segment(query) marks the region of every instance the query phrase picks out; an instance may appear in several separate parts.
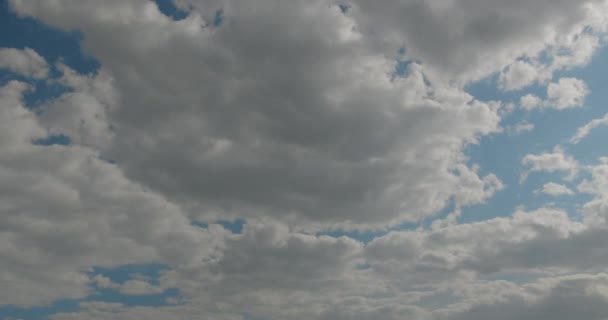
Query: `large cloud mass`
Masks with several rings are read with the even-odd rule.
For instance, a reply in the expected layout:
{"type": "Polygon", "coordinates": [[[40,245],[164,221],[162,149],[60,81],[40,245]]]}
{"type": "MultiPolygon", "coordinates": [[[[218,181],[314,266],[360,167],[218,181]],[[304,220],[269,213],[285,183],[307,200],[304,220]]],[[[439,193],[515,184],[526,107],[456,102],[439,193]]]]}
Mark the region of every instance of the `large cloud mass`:
{"type": "MultiPolygon", "coordinates": [[[[601,266],[606,263],[608,172],[606,161],[585,167],[561,148],[522,157],[522,184],[532,172],[565,172],[569,183],[583,170],[588,176],[574,188],[546,183],[542,192],[556,196],[573,195],[575,190],[594,198],[580,209],[581,219],[549,205],[535,210],[518,209],[510,216],[457,225],[456,218],[472,205],[481,204],[506,187],[501,178],[470,162],[465,150],[485,137],[504,132],[500,121],[514,108],[506,102],[480,100],[464,89],[478,79],[496,76],[498,89],[518,92],[533,84],[545,87],[546,99],[521,93],[522,109],[581,107],[590,91],[583,80],[567,77],[553,79],[553,73],[586,64],[603,40],[607,25],[605,1],[392,0],[379,3],[367,1],[296,0],[292,1],[180,0],[175,3],[188,14],[179,21],[162,13],[154,0],[65,0],[45,1],[9,0],[16,15],[32,17],[59,29],[82,32],[84,50],[100,61],[100,69],[86,76],[60,61],[47,61],[32,49],[0,49],[0,67],[17,75],[0,89],[0,286],[0,305],[35,306],[63,299],[82,299],[101,289],[137,296],[177,289],[180,294],[155,307],[82,300],[78,311],[55,314],[52,319],[422,319],[601,319],[606,312],[608,277],[601,266]],[[141,277],[118,283],[94,272],[95,268],[148,263],[167,265],[155,283],[141,277]],[[32,111],[24,96],[41,79],[69,89],[32,111]],[[374,232],[374,239],[366,242],[345,236],[330,236],[334,231],[374,232]],[[246,222],[241,233],[218,224],[238,219],[246,222]],[[70,145],[48,145],[40,141],[59,136],[69,137],[70,145]],[[406,224],[417,224],[418,229],[387,231],[406,224]],[[426,229],[424,221],[450,213],[426,229]]],[[[510,212],[488,212],[492,217],[510,212]]]]}

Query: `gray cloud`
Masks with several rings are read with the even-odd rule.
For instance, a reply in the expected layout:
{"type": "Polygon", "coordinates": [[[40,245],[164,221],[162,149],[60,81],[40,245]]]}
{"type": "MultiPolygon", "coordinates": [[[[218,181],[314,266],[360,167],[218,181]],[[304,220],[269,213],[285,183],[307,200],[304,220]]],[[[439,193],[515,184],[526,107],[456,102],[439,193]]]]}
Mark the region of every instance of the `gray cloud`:
{"type": "MultiPolygon", "coordinates": [[[[451,197],[463,192],[460,185],[467,186],[468,199],[462,199],[462,205],[480,203],[501,185],[494,176],[476,178],[480,183],[462,183],[472,171],[463,165],[462,148],[480,136],[499,131],[498,104],[479,102],[456,87],[426,82],[420,65],[412,65],[408,77],[392,79],[395,62],[373,50],[352,27],[356,21],[322,2],[297,2],[272,8],[281,12],[271,15],[269,6],[256,4],[257,11],[245,5],[224,4],[228,21],[219,28],[200,28],[203,19],[193,12],[187,20],[173,22],[158,12],[153,3],[140,1],[114,6],[87,1],[79,1],[59,6],[49,3],[14,2],[17,11],[39,15],[44,20],[66,28],[79,28],[87,34],[86,45],[114,78],[123,104],[99,115],[113,126],[114,141],[103,151],[124,169],[127,175],[188,208],[195,218],[204,219],[231,216],[270,216],[318,228],[318,224],[364,228],[419,220],[445,207],[451,197]],[[114,19],[129,19],[129,25],[115,23],[114,19]],[[122,35],[110,41],[104,35],[109,33],[122,35]],[[273,32],[279,24],[284,32],[273,32]],[[65,19],[73,14],[80,18],[65,19]]],[[[78,139],[85,143],[90,139],[82,135],[98,129],[92,128],[82,133],[78,139]]],[[[69,96],[57,102],[70,105],[69,96]]]]}
{"type": "Polygon", "coordinates": [[[11,48],[0,48],[0,69],[7,69],[22,75],[38,79],[48,78],[49,68],[45,60],[35,51],[29,48],[21,49],[22,50],[11,48]]]}
{"type": "MultiPolygon", "coordinates": [[[[249,319],[409,319],[422,320],[506,318],[531,319],[600,318],[605,313],[607,208],[606,159],[586,168],[560,148],[522,158],[526,174],[539,171],[591,174],[576,187],[595,198],[580,208],[583,219],[574,219],[561,209],[518,210],[510,216],[460,225],[455,218],[469,206],[483,203],[504,187],[499,177],[470,162],[464,150],[484,137],[503,132],[500,123],[509,106],[499,101],[480,101],[463,90],[464,84],[491,75],[498,75],[500,89],[516,90],[534,83],[547,86],[548,99],[557,109],[582,105],[587,86],[573,77],[551,82],[553,72],[588,63],[606,29],[605,1],[456,1],[391,0],[380,6],[354,0],[345,14],[334,1],[179,1],[190,15],[176,22],[160,12],[153,1],[10,0],[13,10],[59,28],[82,31],[84,49],[102,62],[100,71],[84,76],[58,63],[62,76],[50,80],[72,89],[31,112],[22,101],[27,84],[13,80],[0,88],[0,278],[2,303],[22,306],[43,305],[61,299],[86,297],[99,287],[134,296],[177,288],[180,294],[161,307],[129,306],[118,303],[80,302],[80,310],[52,315],[52,319],[249,319]],[[366,243],[347,237],[320,236],[316,232],[336,229],[385,230],[404,222],[419,222],[453,206],[453,214],[427,228],[390,231],[366,243]],[[91,272],[95,266],[113,267],[133,263],[167,264],[156,284],[138,276],[120,284],[91,272]],[[31,142],[55,134],[70,136],[69,146],[42,146],[31,142]],[[212,222],[244,218],[243,233],[235,234],[212,222]],[[413,60],[401,76],[395,70],[400,47],[406,48],[401,58],[413,60]],[[210,23],[219,8],[224,13],[221,26],[210,23]]],[[[47,64],[34,51],[9,51],[33,58],[18,72],[45,77],[27,69],[47,64]]],[[[523,96],[529,106],[544,106],[542,99],[523,96]]]]}

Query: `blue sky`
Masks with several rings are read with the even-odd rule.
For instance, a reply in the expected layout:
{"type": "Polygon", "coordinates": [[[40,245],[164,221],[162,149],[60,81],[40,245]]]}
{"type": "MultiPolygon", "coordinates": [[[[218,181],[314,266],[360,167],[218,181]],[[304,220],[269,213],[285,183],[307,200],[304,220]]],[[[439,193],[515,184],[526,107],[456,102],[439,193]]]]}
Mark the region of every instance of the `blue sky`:
{"type": "MultiPolygon", "coordinates": [[[[499,179],[503,187],[463,207],[460,215],[443,229],[448,233],[459,226],[472,226],[477,222],[493,221],[500,216],[510,220],[515,211],[534,212],[555,209],[567,212],[569,226],[580,229],[576,223],[584,220],[583,208],[594,201],[605,200],[603,195],[585,193],[577,191],[583,181],[597,178],[588,169],[600,165],[599,158],[608,155],[608,146],[605,142],[608,126],[598,126],[577,145],[569,141],[582,126],[607,114],[608,93],[605,89],[605,76],[608,72],[608,50],[601,44],[588,63],[570,66],[552,72],[550,79],[530,84],[521,89],[510,91],[501,89],[500,78],[514,61],[509,62],[483,76],[481,80],[465,80],[465,87],[452,86],[465,72],[453,77],[453,66],[436,60],[438,53],[424,51],[431,47],[397,26],[400,20],[392,21],[390,12],[376,13],[387,19],[379,21],[372,9],[361,3],[340,3],[335,9],[345,16],[334,25],[335,14],[318,13],[314,19],[305,14],[301,16],[290,11],[283,12],[287,19],[280,18],[279,13],[267,24],[261,23],[265,10],[241,11],[231,0],[221,5],[215,2],[199,7],[195,4],[181,8],[169,0],[156,1],[157,8],[148,12],[149,16],[157,10],[168,19],[147,20],[145,10],[131,12],[129,8],[119,11],[137,22],[121,24],[86,18],[92,8],[71,11],[66,8],[65,15],[54,12],[55,8],[22,6],[21,10],[30,16],[17,16],[7,0],[0,0],[0,48],[32,49],[48,63],[49,75],[42,79],[29,76],[2,66],[0,58],[0,87],[8,86],[13,80],[31,85],[23,96],[24,106],[39,123],[35,138],[30,139],[32,150],[49,150],[35,153],[17,162],[27,166],[35,156],[40,163],[56,164],[61,157],[82,152],[82,160],[64,160],[74,165],[46,171],[37,167],[30,168],[35,178],[28,177],[23,184],[31,183],[34,187],[23,190],[36,190],[46,179],[60,183],[56,188],[74,183],[78,192],[79,206],[60,207],[69,197],[69,193],[61,193],[57,201],[45,203],[44,197],[40,195],[40,206],[35,206],[33,219],[44,213],[51,217],[57,205],[57,219],[62,219],[63,211],[75,210],[87,226],[93,225],[102,232],[94,237],[96,245],[88,243],[89,239],[73,240],[87,246],[67,254],[57,247],[56,255],[66,254],[66,259],[78,260],[78,269],[66,271],[66,279],[78,274],[86,278],[84,291],[66,297],[54,298],[44,303],[3,303],[0,299],[0,319],[49,319],[53,314],[87,312],[86,308],[94,302],[118,303],[126,314],[137,307],[167,310],[172,307],[190,307],[190,303],[208,303],[217,315],[235,316],[244,319],[277,319],[285,315],[273,309],[285,300],[285,305],[297,304],[299,295],[318,283],[331,283],[331,279],[299,282],[301,276],[317,277],[316,270],[331,269],[335,277],[345,276],[333,287],[320,287],[336,295],[325,297],[346,309],[339,310],[326,305],[312,316],[330,318],[333,314],[352,318],[351,304],[338,299],[336,292],[356,295],[357,285],[369,280],[371,292],[361,295],[372,302],[369,308],[357,312],[411,310],[403,306],[377,307],[383,303],[389,303],[386,297],[393,294],[418,295],[428,290],[429,294],[420,296],[415,306],[431,319],[444,319],[443,307],[448,306],[463,297],[455,288],[460,284],[456,281],[449,285],[437,282],[435,287],[416,284],[414,280],[404,280],[394,275],[395,288],[381,289],[374,287],[396,273],[408,273],[398,268],[398,264],[388,264],[392,259],[409,259],[408,254],[396,253],[394,258],[384,251],[374,252],[375,248],[391,241],[391,235],[402,235],[405,240],[416,232],[429,238],[418,243],[421,248],[424,241],[441,238],[431,226],[453,213],[461,182],[451,189],[448,182],[437,184],[423,177],[433,176],[433,170],[425,167],[426,161],[443,165],[442,161],[427,155],[426,148],[437,148],[437,152],[450,152],[464,155],[466,161],[450,160],[446,167],[437,167],[438,179],[457,180],[463,178],[453,173],[451,165],[463,165],[481,179],[493,174],[499,179]],[[430,140],[430,147],[420,143],[427,137],[411,138],[405,135],[419,134],[393,124],[398,120],[387,120],[360,107],[358,101],[374,101],[381,107],[385,98],[391,103],[406,99],[398,90],[386,89],[375,91],[385,83],[372,76],[381,73],[379,60],[386,56],[384,47],[394,38],[374,39],[383,31],[392,36],[400,35],[403,30],[403,42],[391,44],[397,57],[388,62],[394,65],[394,76],[411,82],[400,90],[406,91],[414,87],[418,68],[423,78],[427,69],[448,80],[438,85],[424,80],[420,85],[437,87],[424,90],[447,93],[448,100],[465,92],[485,105],[498,100],[502,105],[499,113],[501,132],[493,129],[488,133],[480,133],[485,129],[472,129],[480,143],[464,144],[469,135],[460,131],[461,127],[484,128],[481,124],[455,113],[445,118],[437,117],[437,122],[454,129],[436,128],[437,136],[453,136],[456,142],[440,144],[449,139],[430,140]],[[560,109],[552,106],[527,110],[519,105],[521,97],[529,93],[546,100],[547,86],[563,78],[575,78],[584,81],[588,89],[583,106],[560,109]],[[521,179],[527,169],[523,161],[527,156],[556,152],[556,149],[578,161],[578,174],[572,179],[565,179],[567,169],[553,172],[548,168],[529,173],[527,179],[521,179]],[[358,65],[353,65],[353,74],[335,76],[329,71],[325,78],[316,83],[308,78],[306,65],[300,67],[298,58],[292,57],[293,52],[307,52],[314,56],[315,52],[312,47],[320,52],[313,62],[303,59],[317,75],[330,68],[339,69],[334,64],[356,61],[368,71],[359,72],[358,65]],[[359,132],[368,128],[375,132],[389,132],[382,136],[387,141],[370,139],[370,158],[387,164],[383,167],[352,169],[354,165],[344,163],[359,152],[350,150],[360,142],[362,150],[367,146],[366,135],[359,132]],[[335,85],[335,91],[322,92],[328,97],[335,93],[335,101],[346,101],[346,105],[336,105],[330,113],[321,110],[311,113],[301,111],[298,101],[310,98],[311,104],[326,100],[313,95],[324,85],[335,85]],[[393,154],[411,150],[415,157],[431,157],[413,165],[414,169],[394,165],[390,160],[393,154]],[[100,109],[84,110],[80,121],[93,127],[72,127],[69,113],[61,112],[61,103],[72,106],[73,112],[78,112],[80,104],[100,109]],[[294,139],[301,133],[298,129],[302,122],[327,134],[327,141],[316,142],[314,132],[304,140],[294,139]],[[400,174],[413,180],[401,181],[408,191],[395,200],[384,186],[394,182],[400,174]],[[552,196],[540,192],[544,185],[551,182],[561,184],[574,191],[571,195],[552,196]],[[366,32],[369,23],[373,40],[367,40],[367,34],[351,39],[366,39],[364,44],[353,45],[339,37],[346,32],[366,32]],[[252,43],[250,37],[285,28],[286,37],[277,36],[274,42],[252,43]],[[320,30],[335,28],[332,41],[319,40],[324,33],[304,34],[302,30],[314,30],[322,23],[326,23],[320,30]],[[408,198],[409,193],[420,192],[419,198],[431,208],[437,200],[440,208],[427,214],[415,198],[408,198]],[[403,199],[412,202],[403,204],[417,212],[393,213],[393,202],[403,199]],[[196,295],[200,287],[184,285],[193,281],[200,281],[202,287],[219,291],[218,295],[196,295]],[[114,35],[121,40],[111,41],[102,33],[114,28],[125,33],[114,35]],[[327,180],[327,188],[313,181],[317,175],[331,175],[327,180]],[[75,173],[52,179],[54,173],[74,167],[75,173]],[[309,29],[280,25],[291,21],[307,25],[309,29]],[[98,243],[114,240],[119,244],[109,249],[98,243]],[[515,128],[522,124],[534,125],[532,129],[516,132],[515,128]],[[149,200],[151,205],[143,204],[141,211],[129,204],[149,200]],[[131,30],[142,43],[121,39],[130,36],[131,30]],[[69,79],[61,64],[74,71],[75,76],[69,79]],[[402,144],[389,139],[398,134],[404,134],[402,144]],[[155,62],[168,57],[178,57],[166,63],[171,67],[155,62]],[[346,47],[332,48],[337,39],[343,40],[346,47]],[[128,188],[124,191],[115,191],[104,183],[115,183],[116,188],[128,188]],[[70,22],[64,18],[79,14],[86,16],[70,22]],[[150,70],[139,70],[137,65],[141,60],[142,65],[149,63],[150,70]],[[194,31],[192,26],[204,20],[210,21],[194,31]],[[379,194],[384,202],[366,201],[379,194]],[[340,286],[355,278],[364,280],[346,285],[346,289],[340,286]],[[348,102],[353,105],[352,111],[342,114],[348,102]],[[324,57],[328,62],[320,67],[315,64],[324,57]],[[71,257],[88,250],[100,250],[82,253],[82,260],[71,257]],[[243,90],[243,95],[232,95],[232,90],[243,90]],[[242,24],[240,18],[251,24],[250,30],[242,24]],[[339,60],[352,53],[354,60],[339,60]],[[424,197],[436,191],[432,188],[440,188],[435,196],[424,197]],[[307,145],[297,145],[302,141],[314,141],[307,145]],[[422,172],[422,179],[416,174],[418,170],[431,170],[422,172]],[[314,22],[318,15],[328,19],[314,22]],[[412,148],[398,149],[411,142],[412,148]],[[195,153],[199,146],[204,149],[202,154],[195,153]],[[280,279],[281,273],[295,271],[280,279]],[[275,108],[273,104],[282,105],[286,110],[275,108]],[[116,246],[124,246],[124,256],[116,246]],[[221,78],[227,74],[232,78],[225,81],[221,78]],[[290,152],[297,149],[298,156],[292,156],[290,152]],[[142,26],[141,34],[132,31],[142,26]],[[110,212],[107,222],[101,217],[110,212]],[[259,306],[250,304],[251,301],[260,301],[259,306]],[[344,206],[342,198],[352,202],[344,206]],[[342,274],[343,270],[350,270],[349,276],[342,274]],[[119,93],[101,96],[114,90],[119,93]],[[156,76],[171,72],[165,78],[156,76]],[[96,189],[99,181],[100,191],[88,192],[96,189]],[[222,159],[224,152],[230,153],[228,157],[222,159]],[[85,117],[94,113],[94,120],[85,117]],[[334,290],[355,290],[345,293],[334,290]],[[136,197],[134,201],[126,201],[131,196],[136,197]],[[162,40],[150,40],[156,35],[162,40]],[[290,75],[288,69],[299,73],[290,75]],[[109,201],[99,209],[98,204],[109,201]],[[218,302],[224,298],[226,306],[218,302]],[[194,51],[182,53],[181,49],[194,51]],[[345,133],[338,130],[353,130],[345,133]],[[265,173],[267,178],[259,179],[265,173]],[[40,136],[41,129],[46,135],[40,136]],[[81,163],[93,164],[89,167],[81,163]],[[208,180],[216,184],[210,186],[208,180]]],[[[552,281],[571,281],[561,279],[568,276],[603,276],[601,266],[575,267],[549,264],[541,267],[507,266],[504,272],[488,273],[474,268],[484,258],[472,259],[463,268],[471,267],[460,274],[470,276],[470,288],[505,281],[515,286],[540,280],[538,274],[554,277],[552,281]]],[[[39,240],[35,234],[28,243],[29,234],[24,234],[25,251],[56,253],[43,243],[29,246],[39,240]]],[[[429,120],[428,127],[435,125],[434,114],[425,116],[426,108],[406,114],[403,118],[421,116],[422,121],[429,120]]],[[[492,187],[483,182],[481,187],[476,185],[467,192],[477,195],[492,187]]],[[[458,267],[436,267],[445,271],[435,278],[445,277],[458,267]]],[[[311,315],[296,307],[292,315],[304,318],[311,315]]],[[[314,296],[304,298],[303,303],[320,304],[314,296]]],[[[412,269],[416,272],[439,262],[429,260],[428,264],[412,269]]],[[[466,311],[444,318],[459,319],[466,316],[466,311]]],[[[474,70],[485,61],[477,61],[467,68],[474,70]]],[[[468,49],[455,44],[454,51],[460,50],[466,54],[468,49]]],[[[135,1],[134,8],[145,8],[146,4],[135,1]]],[[[394,108],[385,112],[398,114],[402,109],[394,108]]],[[[518,48],[505,45],[505,49],[519,52],[518,48]]],[[[405,242],[397,248],[411,248],[405,242]]],[[[429,252],[420,256],[432,257],[435,253],[429,252]]],[[[495,49],[480,46],[478,51],[495,49]]],[[[491,127],[492,117],[487,118],[487,126],[491,127]]],[[[424,100],[416,100],[414,110],[424,100]]],[[[453,98],[449,103],[457,104],[460,100],[453,98]]],[[[404,121],[406,127],[417,123],[404,121]]],[[[429,95],[424,98],[431,101],[435,96],[429,95]]],[[[426,134],[432,139],[436,136],[432,132],[426,134]]],[[[462,43],[468,41],[468,37],[462,36],[462,43]]],[[[93,231],[87,230],[76,234],[86,234],[93,231]]],[[[22,206],[22,202],[16,202],[15,208],[22,206]]],[[[49,236],[49,244],[57,239],[49,236]]],[[[472,305],[471,310],[484,306],[472,305]]],[[[474,108],[466,103],[462,108],[474,108]]],[[[506,252],[516,252],[519,247],[506,252]]],[[[455,52],[455,59],[462,57],[455,52]]],[[[31,203],[38,203],[34,196],[31,203]]],[[[445,102],[437,99],[437,105],[445,102]]],[[[520,287],[522,293],[528,289],[520,287]]],[[[9,109],[8,104],[0,107],[9,109]]],[[[530,25],[532,29],[541,27],[530,25]]]]}

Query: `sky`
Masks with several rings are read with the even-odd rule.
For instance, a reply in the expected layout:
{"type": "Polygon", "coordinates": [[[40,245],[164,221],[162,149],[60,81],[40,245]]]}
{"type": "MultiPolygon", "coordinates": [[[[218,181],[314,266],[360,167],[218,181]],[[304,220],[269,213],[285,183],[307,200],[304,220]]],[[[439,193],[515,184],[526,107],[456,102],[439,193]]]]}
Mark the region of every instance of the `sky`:
{"type": "Polygon", "coordinates": [[[605,320],[608,313],[608,144],[608,92],[605,88],[608,71],[608,1],[392,0],[377,2],[358,0],[156,0],[0,0],[0,320],[204,319],[231,320],[325,319],[384,320],[560,320],[565,319],[605,320]]]}

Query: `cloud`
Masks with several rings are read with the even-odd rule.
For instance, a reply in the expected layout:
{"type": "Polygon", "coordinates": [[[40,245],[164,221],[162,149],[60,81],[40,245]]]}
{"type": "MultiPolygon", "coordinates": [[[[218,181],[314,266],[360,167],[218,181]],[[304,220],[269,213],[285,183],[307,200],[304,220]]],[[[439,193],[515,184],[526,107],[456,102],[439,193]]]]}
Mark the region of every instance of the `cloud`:
{"type": "Polygon", "coordinates": [[[3,151],[0,157],[0,197],[3,213],[0,217],[0,273],[5,289],[0,294],[0,302],[20,306],[43,305],[61,299],[86,297],[90,292],[90,280],[85,271],[94,266],[115,266],[128,263],[161,261],[173,264],[182,264],[199,259],[213,247],[211,231],[203,232],[193,226],[180,209],[157,193],[147,191],[139,185],[127,179],[119,168],[100,159],[97,152],[81,146],[45,146],[31,144],[34,139],[45,137],[48,133],[38,120],[36,114],[25,107],[21,96],[28,86],[20,82],[13,81],[0,88],[1,136],[0,147],[3,151]]]}
{"type": "Polygon", "coordinates": [[[513,125],[508,127],[508,132],[513,135],[518,135],[523,133],[532,131],[536,128],[534,124],[524,120],[517,123],[513,125]]]}
{"type": "Polygon", "coordinates": [[[587,85],[582,80],[574,78],[561,78],[556,82],[550,83],[547,87],[547,98],[543,100],[537,96],[532,94],[526,94],[520,98],[520,104],[523,109],[528,110],[539,108],[549,108],[559,110],[571,108],[582,107],[589,92],[587,85]]]}
{"type": "Polygon", "coordinates": [[[570,143],[575,144],[577,144],[589,135],[591,131],[597,127],[608,124],[608,114],[603,117],[598,119],[595,119],[586,124],[578,129],[576,134],[570,139],[570,143]]]}
{"type": "Polygon", "coordinates": [[[531,94],[526,94],[520,98],[520,104],[523,109],[527,110],[531,110],[542,106],[543,105],[543,101],[538,96],[531,94]]]}
{"type": "Polygon", "coordinates": [[[136,279],[132,279],[134,280],[129,280],[120,286],[119,293],[127,295],[145,295],[162,293],[164,291],[162,288],[152,285],[148,282],[136,279]]]}
{"type": "Polygon", "coordinates": [[[572,156],[565,154],[563,150],[559,147],[556,147],[553,152],[537,154],[527,154],[522,160],[522,165],[528,167],[522,175],[521,180],[524,181],[530,173],[535,172],[560,172],[558,171],[569,173],[564,179],[569,180],[574,179],[579,169],[579,164],[572,156]]]}
{"type": "MultiPolygon", "coordinates": [[[[67,94],[48,107],[46,125],[89,147],[99,148],[107,158],[115,160],[128,177],[166,196],[169,200],[187,208],[193,219],[211,221],[222,218],[271,217],[309,229],[336,228],[382,228],[405,221],[418,221],[439,211],[459,192],[469,169],[464,167],[463,146],[478,142],[478,137],[500,131],[499,103],[478,101],[457,87],[443,82],[435,84],[425,80],[424,67],[413,63],[404,77],[393,78],[391,74],[396,62],[375,49],[354,27],[356,20],[321,2],[296,2],[276,8],[264,3],[253,4],[256,8],[224,2],[226,22],[219,27],[206,27],[204,11],[193,9],[188,18],[176,22],[166,17],[149,1],[126,2],[101,8],[97,2],[41,3],[19,1],[12,4],[19,13],[35,15],[47,22],[65,28],[77,28],[85,33],[85,45],[104,67],[101,74],[109,74],[116,85],[120,102],[107,107],[93,95],[67,94]],[[109,33],[122,35],[111,42],[104,35],[109,33]],[[286,32],[274,33],[278,24],[286,32]],[[129,25],[118,23],[122,19],[129,19],[129,25]],[[270,14],[270,10],[281,10],[279,14],[270,14]]],[[[496,179],[491,177],[477,177],[482,183],[469,190],[465,203],[476,203],[489,196],[496,179]]]]}
{"type": "MultiPolygon", "coordinates": [[[[596,38],[589,30],[603,30],[605,23],[598,12],[605,12],[605,1],[581,1],[574,3],[566,1],[537,1],[533,2],[519,1],[505,3],[494,1],[451,1],[438,4],[431,1],[419,0],[412,1],[392,0],[381,6],[374,6],[365,1],[352,1],[353,7],[349,12],[359,23],[359,29],[375,36],[377,46],[396,51],[399,46],[405,47],[412,59],[423,61],[432,69],[443,76],[459,78],[464,81],[482,78],[514,63],[513,70],[521,67],[516,58],[521,57],[541,63],[544,51],[558,58],[547,68],[551,71],[586,62],[594,51],[596,38]]],[[[522,85],[533,78],[527,75],[527,81],[520,81],[522,85]]]]}
{"type": "Polygon", "coordinates": [[[591,175],[591,177],[582,181],[577,187],[579,191],[599,196],[603,198],[608,195],[608,158],[601,158],[599,164],[591,166],[585,168],[591,175]]]}
{"type": "MultiPolygon", "coordinates": [[[[572,293],[571,297],[581,297],[576,303],[564,301],[569,308],[594,298],[604,287],[591,285],[605,283],[605,274],[595,272],[605,261],[606,224],[571,221],[565,212],[551,209],[541,209],[531,212],[518,211],[510,218],[496,218],[481,222],[451,226],[431,231],[395,231],[376,239],[365,246],[351,239],[313,236],[290,232],[284,225],[261,221],[239,235],[233,235],[220,256],[201,265],[171,270],[161,276],[160,287],[179,287],[188,304],[162,307],[128,307],[120,305],[82,304],[82,311],[56,315],[54,319],[78,319],[88,314],[93,319],[103,319],[111,315],[118,319],[137,319],[148,313],[152,319],[162,319],[172,315],[186,318],[205,313],[213,318],[240,319],[242,313],[268,318],[322,319],[372,316],[381,319],[398,319],[405,314],[414,319],[464,319],[476,316],[497,312],[507,305],[516,309],[553,310],[546,302],[556,294],[572,293]],[[520,281],[487,280],[502,273],[520,281]]],[[[524,313],[520,316],[539,316],[535,313],[524,313]]]]}
{"type": "Polygon", "coordinates": [[[501,74],[499,81],[500,86],[505,90],[515,90],[523,88],[532,84],[538,80],[539,76],[539,72],[538,68],[528,62],[522,61],[517,61],[510,65],[505,72],[501,74]]]}
{"type": "MultiPolygon", "coordinates": [[[[499,299],[485,303],[472,299],[469,305],[458,306],[461,310],[452,315],[436,317],[438,319],[447,319],[451,320],[466,319],[474,320],[479,319],[486,319],[490,316],[494,319],[511,319],[515,318],[524,320],[541,319],[571,319],[584,314],[585,319],[603,320],[607,311],[606,304],[608,300],[606,290],[607,277],[605,273],[597,275],[581,275],[542,279],[535,283],[519,287],[504,288],[504,284],[499,283],[491,284],[498,290],[509,290],[503,293],[499,299]]],[[[492,298],[477,297],[485,302],[492,298]]]]}
{"type": "Polygon", "coordinates": [[[543,185],[542,189],[537,191],[537,192],[541,192],[547,195],[553,196],[572,195],[575,193],[572,190],[565,186],[560,184],[550,182],[543,185]]]}
{"type": "Polygon", "coordinates": [[[556,109],[563,109],[575,107],[582,107],[584,103],[586,95],[590,92],[587,86],[582,80],[574,78],[560,78],[557,83],[551,83],[547,88],[547,96],[549,105],[556,109]]]}
{"type": "Polygon", "coordinates": [[[42,79],[47,77],[49,72],[49,68],[45,60],[35,51],[29,48],[20,49],[8,48],[0,48],[0,69],[7,69],[27,77],[38,79],[42,79]]]}
{"type": "MultiPolygon", "coordinates": [[[[545,99],[529,94],[520,98],[523,109],[581,107],[590,91],[582,79],[564,77],[551,82],[554,72],[588,63],[608,25],[603,1],[583,1],[391,0],[379,5],[353,0],[345,13],[336,2],[323,0],[259,1],[181,0],[177,3],[188,15],[178,22],[163,14],[154,1],[10,0],[13,11],[58,28],[82,33],[83,50],[100,60],[100,70],[85,76],[60,63],[53,67],[61,73],[48,80],[47,63],[32,51],[7,49],[11,56],[29,57],[25,64],[5,63],[19,72],[70,88],[33,111],[24,106],[23,94],[35,85],[11,80],[0,87],[0,270],[2,304],[36,307],[64,299],[77,299],[79,310],[51,315],[50,319],[162,319],[173,318],[246,319],[380,319],[451,320],[516,316],[520,319],[569,317],[595,320],[605,312],[605,275],[608,216],[606,161],[586,168],[560,148],[524,156],[522,182],[532,172],[561,172],[572,181],[582,169],[591,174],[575,188],[595,198],[581,207],[582,220],[573,218],[563,209],[542,207],[511,212],[487,211],[483,221],[460,223],[469,206],[483,204],[505,187],[499,176],[470,161],[465,151],[500,131],[522,133],[535,127],[526,121],[504,129],[500,126],[510,106],[500,101],[483,101],[464,91],[466,85],[485,77],[498,76],[499,89],[517,90],[533,84],[548,85],[545,99]],[[95,290],[105,289],[128,295],[160,294],[171,287],[180,293],[162,306],[141,306],[95,301],[95,290]],[[156,283],[137,275],[120,284],[91,270],[134,264],[166,264],[156,283]],[[53,135],[66,135],[71,144],[47,146],[32,143],[53,135]],[[237,219],[244,221],[243,232],[233,233],[215,223],[237,219]],[[403,74],[396,74],[397,59],[407,61],[403,74]],[[452,210],[448,223],[432,219],[452,210]],[[366,242],[352,238],[370,232],[372,239],[366,242]],[[221,9],[222,25],[211,23],[221,9]],[[576,316],[566,310],[581,305],[576,316]]],[[[570,194],[572,189],[550,182],[542,187],[546,194],[570,194]]]]}

